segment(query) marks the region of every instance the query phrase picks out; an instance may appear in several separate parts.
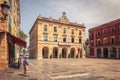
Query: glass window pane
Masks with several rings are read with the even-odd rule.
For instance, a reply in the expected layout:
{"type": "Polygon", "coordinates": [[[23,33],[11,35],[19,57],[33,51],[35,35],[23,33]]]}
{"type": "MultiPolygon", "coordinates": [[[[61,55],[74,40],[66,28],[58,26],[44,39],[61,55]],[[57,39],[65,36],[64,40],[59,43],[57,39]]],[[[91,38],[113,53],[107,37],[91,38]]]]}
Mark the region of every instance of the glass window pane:
{"type": "Polygon", "coordinates": [[[54,27],[54,32],[57,32],[57,27],[54,27]]]}
{"type": "Polygon", "coordinates": [[[44,41],[47,41],[48,40],[48,36],[46,35],[44,35],[44,41]]]}
{"type": "Polygon", "coordinates": [[[58,39],[56,34],[55,36],[54,34],[54,42],[57,42],[57,38],[58,39]]]}
{"type": "Polygon", "coordinates": [[[45,24],[44,29],[44,31],[47,31],[47,26],[45,24]]]}
{"type": "Polygon", "coordinates": [[[64,28],[63,33],[66,33],[66,28],[64,28]]]}

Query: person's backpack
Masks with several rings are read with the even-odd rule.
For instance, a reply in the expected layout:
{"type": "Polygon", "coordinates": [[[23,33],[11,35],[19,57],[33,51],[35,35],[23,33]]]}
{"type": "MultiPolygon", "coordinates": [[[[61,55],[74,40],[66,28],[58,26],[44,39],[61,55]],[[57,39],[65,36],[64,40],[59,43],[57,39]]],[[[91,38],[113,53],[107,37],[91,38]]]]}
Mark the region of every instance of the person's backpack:
{"type": "Polygon", "coordinates": [[[25,61],[24,59],[23,64],[24,66],[29,65],[26,59],[25,61]]]}

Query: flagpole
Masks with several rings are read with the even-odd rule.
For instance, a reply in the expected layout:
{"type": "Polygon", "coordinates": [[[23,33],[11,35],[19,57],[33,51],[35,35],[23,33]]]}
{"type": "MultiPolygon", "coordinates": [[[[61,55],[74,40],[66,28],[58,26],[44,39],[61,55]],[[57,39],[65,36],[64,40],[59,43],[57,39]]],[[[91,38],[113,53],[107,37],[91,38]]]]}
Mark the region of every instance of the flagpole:
{"type": "Polygon", "coordinates": [[[85,55],[85,47],[83,42],[82,47],[82,58],[86,58],[85,55]]]}

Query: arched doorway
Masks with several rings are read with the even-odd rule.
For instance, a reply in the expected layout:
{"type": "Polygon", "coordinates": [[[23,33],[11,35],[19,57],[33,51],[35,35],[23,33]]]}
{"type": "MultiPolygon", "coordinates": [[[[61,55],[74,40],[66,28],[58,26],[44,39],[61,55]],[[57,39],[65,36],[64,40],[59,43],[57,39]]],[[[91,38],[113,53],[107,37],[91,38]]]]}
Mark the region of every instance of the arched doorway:
{"type": "Polygon", "coordinates": [[[64,48],[62,50],[62,58],[66,58],[67,54],[67,50],[68,49],[64,48]]]}
{"type": "Polygon", "coordinates": [[[49,51],[48,47],[43,47],[42,52],[42,57],[44,58],[48,58],[49,52],[49,51]]]}
{"type": "Polygon", "coordinates": [[[54,48],[53,49],[53,58],[58,58],[58,48],[56,47],[54,48]]]}
{"type": "Polygon", "coordinates": [[[71,55],[68,57],[73,58],[75,57],[75,48],[71,48],[70,53],[69,55],[71,55]]]}
{"type": "Polygon", "coordinates": [[[113,46],[110,50],[110,57],[112,58],[116,58],[116,48],[114,47],[113,46]]]}
{"type": "Polygon", "coordinates": [[[108,49],[106,48],[104,48],[104,53],[103,51],[104,55],[104,58],[108,58],[108,49]]]}
{"type": "Polygon", "coordinates": [[[97,50],[97,58],[100,58],[101,56],[101,49],[99,47],[97,50]]]}

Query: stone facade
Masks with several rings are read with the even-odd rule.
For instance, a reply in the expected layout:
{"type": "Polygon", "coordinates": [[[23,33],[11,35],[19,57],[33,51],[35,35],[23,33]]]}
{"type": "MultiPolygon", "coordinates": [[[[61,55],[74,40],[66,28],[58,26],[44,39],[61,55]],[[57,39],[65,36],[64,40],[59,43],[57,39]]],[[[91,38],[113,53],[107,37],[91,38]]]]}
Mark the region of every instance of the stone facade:
{"type": "Polygon", "coordinates": [[[20,46],[18,44],[17,45],[13,39],[11,39],[12,37],[17,38],[15,37],[19,38],[20,36],[19,37],[20,25],[20,7],[19,0],[5,0],[0,0],[0,4],[3,4],[4,2],[4,1],[8,2],[7,3],[10,7],[9,12],[8,10],[8,15],[7,20],[3,20],[4,15],[3,17],[2,13],[2,9],[0,6],[0,70],[4,70],[8,68],[9,67],[14,63],[15,63],[15,59],[18,58],[20,49],[20,46]]]}
{"type": "Polygon", "coordinates": [[[90,45],[89,49],[90,53],[89,51],[89,57],[105,58],[107,58],[120,59],[120,19],[119,19],[112,21],[96,27],[89,29],[89,42],[90,44],[89,47],[90,45]]]}
{"type": "Polygon", "coordinates": [[[73,23],[68,20],[65,12],[63,12],[62,17],[58,20],[50,18],[47,18],[39,16],[38,17],[36,20],[29,33],[30,39],[30,44],[29,48],[30,56],[33,58],[41,59],[46,58],[78,58],[82,57],[85,58],[85,53],[83,49],[82,51],[82,46],[85,42],[85,28],[84,24],[73,23]]]}

